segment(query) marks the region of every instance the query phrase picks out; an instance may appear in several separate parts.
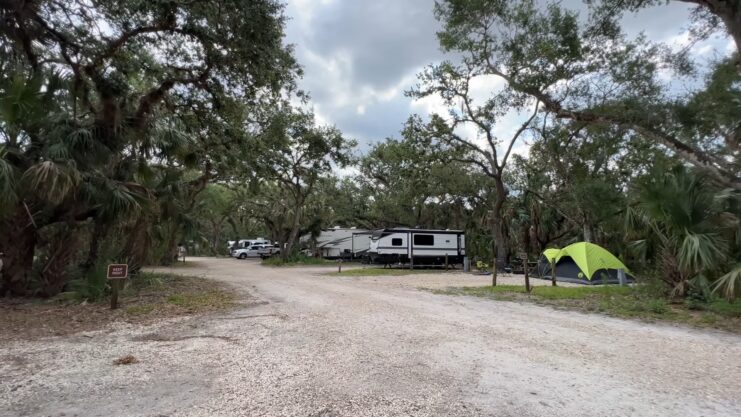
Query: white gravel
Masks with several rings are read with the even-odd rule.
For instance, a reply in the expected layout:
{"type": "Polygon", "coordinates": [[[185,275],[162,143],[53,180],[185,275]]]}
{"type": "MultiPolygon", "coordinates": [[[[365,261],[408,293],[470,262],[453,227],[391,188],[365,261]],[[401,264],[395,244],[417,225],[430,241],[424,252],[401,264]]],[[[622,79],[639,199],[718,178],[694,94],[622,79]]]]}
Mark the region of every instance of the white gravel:
{"type": "Polygon", "coordinates": [[[741,416],[741,337],[731,334],[636,322],[550,309],[533,305],[433,294],[415,287],[471,284],[491,279],[460,274],[351,278],[322,276],[333,267],[269,269],[254,262],[229,259],[198,259],[198,268],[177,268],[173,272],[206,276],[230,282],[254,296],[244,308],[225,314],[167,320],[144,328],[118,325],[102,331],[34,341],[15,342],[0,346],[0,416],[521,416],[741,416]],[[129,354],[136,356],[140,363],[113,367],[113,359],[129,354]]]}

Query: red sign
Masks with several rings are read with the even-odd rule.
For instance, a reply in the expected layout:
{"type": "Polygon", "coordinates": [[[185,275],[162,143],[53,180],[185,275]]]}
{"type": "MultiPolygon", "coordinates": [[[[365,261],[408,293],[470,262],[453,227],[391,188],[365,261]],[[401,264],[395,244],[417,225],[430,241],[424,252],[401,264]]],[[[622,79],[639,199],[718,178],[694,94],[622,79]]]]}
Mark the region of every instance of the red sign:
{"type": "Polygon", "coordinates": [[[107,271],[107,279],[126,279],[128,276],[128,264],[109,264],[107,271]]]}

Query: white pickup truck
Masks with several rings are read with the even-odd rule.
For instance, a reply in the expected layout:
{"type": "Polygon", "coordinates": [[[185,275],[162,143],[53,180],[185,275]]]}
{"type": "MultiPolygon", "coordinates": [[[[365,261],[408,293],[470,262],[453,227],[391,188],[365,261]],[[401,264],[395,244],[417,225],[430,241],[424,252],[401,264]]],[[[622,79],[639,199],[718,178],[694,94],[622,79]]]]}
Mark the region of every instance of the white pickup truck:
{"type": "Polygon", "coordinates": [[[264,259],[272,256],[280,252],[280,248],[275,245],[267,244],[255,244],[242,248],[234,250],[231,253],[232,257],[240,259],[253,258],[259,257],[264,259]]]}
{"type": "Polygon", "coordinates": [[[280,253],[280,246],[276,244],[277,245],[267,245],[263,248],[258,251],[259,256],[263,259],[269,258],[275,255],[281,254],[280,253]]]}

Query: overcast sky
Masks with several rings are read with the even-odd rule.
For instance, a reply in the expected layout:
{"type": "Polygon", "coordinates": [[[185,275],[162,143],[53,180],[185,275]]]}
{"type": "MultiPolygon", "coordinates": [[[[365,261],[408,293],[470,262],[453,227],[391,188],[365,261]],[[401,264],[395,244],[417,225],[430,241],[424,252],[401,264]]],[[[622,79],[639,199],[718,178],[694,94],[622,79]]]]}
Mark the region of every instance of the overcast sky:
{"type": "MultiPolygon", "coordinates": [[[[310,93],[313,107],[319,122],[336,125],[348,136],[357,139],[363,152],[369,144],[390,137],[398,137],[403,122],[413,113],[425,114],[441,109],[433,100],[414,102],[403,94],[414,84],[417,74],[427,65],[443,60],[446,56],[439,50],[436,33],[439,26],[432,13],[434,0],[287,0],[287,41],[295,45],[297,56],[306,73],[299,86],[310,93]]],[[[643,30],[651,39],[677,43],[686,38],[683,33],[688,24],[689,10],[688,6],[675,3],[646,10],[637,15],[626,16],[626,30],[633,35],[643,30]]],[[[583,8],[582,0],[563,0],[566,7],[583,8]]],[[[518,123],[514,117],[510,126],[503,122],[501,129],[505,130],[518,123]]],[[[484,92],[488,86],[482,85],[484,92]]]]}

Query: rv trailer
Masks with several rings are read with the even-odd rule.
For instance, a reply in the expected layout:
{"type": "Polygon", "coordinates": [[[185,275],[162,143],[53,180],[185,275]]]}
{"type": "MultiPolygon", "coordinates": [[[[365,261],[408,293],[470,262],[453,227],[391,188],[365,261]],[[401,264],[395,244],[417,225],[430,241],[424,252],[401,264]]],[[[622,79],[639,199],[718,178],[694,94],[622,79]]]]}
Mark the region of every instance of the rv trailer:
{"type": "MultiPolygon", "coordinates": [[[[368,251],[370,244],[371,232],[363,229],[334,227],[334,228],[322,231],[315,240],[315,253],[320,256],[327,259],[352,258],[360,257],[368,251]]],[[[310,239],[307,235],[300,240],[307,243],[310,239]]]]}
{"type": "Polygon", "coordinates": [[[447,260],[447,264],[462,264],[465,256],[465,232],[460,230],[439,230],[393,228],[373,231],[367,257],[370,263],[389,265],[393,264],[428,265],[444,265],[447,260]]]}

